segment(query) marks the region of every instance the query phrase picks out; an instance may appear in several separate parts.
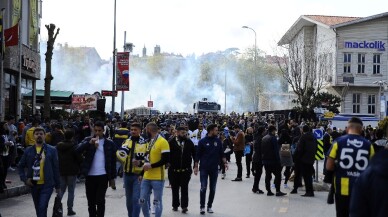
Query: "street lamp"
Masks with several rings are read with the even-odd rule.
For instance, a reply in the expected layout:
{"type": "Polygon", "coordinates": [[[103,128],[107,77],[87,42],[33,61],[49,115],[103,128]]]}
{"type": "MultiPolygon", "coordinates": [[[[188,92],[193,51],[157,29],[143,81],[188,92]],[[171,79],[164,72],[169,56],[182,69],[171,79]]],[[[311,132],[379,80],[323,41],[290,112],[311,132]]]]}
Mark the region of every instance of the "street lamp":
{"type": "Polygon", "coordinates": [[[384,95],[382,91],[382,87],[383,89],[384,85],[388,85],[388,83],[384,80],[381,80],[373,82],[373,84],[378,84],[379,86],[379,96],[380,106],[379,119],[380,121],[382,117],[382,113],[385,112],[385,97],[383,97],[384,95]]]}
{"type": "MultiPolygon", "coordinates": [[[[116,51],[117,53],[116,46],[116,0],[114,2],[114,31],[113,48],[113,67],[112,86],[112,93],[114,93],[116,89],[115,88],[115,84],[116,66],[116,51]]],[[[112,114],[114,117],[115,105],[115,94],[112,94],[112,114]]]]}
{"type": "MultiPolygon", "coordinates": [[[[247,29],[249,29],[253,31],[254,33],[255,38],[254,49],[255,49],[254,53],[254,57],[255,71],[257,68],[257,36],[256,31],[252,28],[248,26],[242,26],[242,28],[247,29]]],[[[257,92],[256,87],[256,72],[254,72],[254,100],[253,98],[254,102],[254,112],[256,112],[258,108],[258,105],[256,105],[256,90],[257,92]]]]}

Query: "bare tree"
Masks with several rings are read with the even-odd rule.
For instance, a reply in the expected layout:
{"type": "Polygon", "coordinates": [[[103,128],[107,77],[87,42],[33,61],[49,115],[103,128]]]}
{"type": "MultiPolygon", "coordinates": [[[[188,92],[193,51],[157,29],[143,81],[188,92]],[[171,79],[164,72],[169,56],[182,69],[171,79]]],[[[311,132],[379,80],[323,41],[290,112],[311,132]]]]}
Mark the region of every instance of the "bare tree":
{"type": "Polygon", "coordinates": [[[329,47],[324,47],[316,44],[316,38],[306,42],[304,39],[300,40],[297,39],[289,40],[291,42],[282,48],[283,53],[276,58],[276,63],[278,66],[284,79],[285,79],[296,96],[297,109],[302,113],[306,113],[311,109],[312,103],[312,99],[317,96],[320,91],[326,86],[328,80],[328,76],[331,69],[332,61],[330,61],[331,56],[329,47]]]}
{"type": "Polygon", "coordinates": [[[51,69],[51,62],[53,54],[54,45],[55,41],[60,29],[58,28],[54,36],[54,33],[56,28],[55,24],[51,24],[49,25],[45,25],[45,26],[48,31],[48,33],[47,50],[45,54],[46,58],[45,57],[46,65],[46,73],[44,87],[45,85],[44,96],[44,117],[46,118],[50,118],[51,104],[51,99],[50,101],[51,95],[51,81],[55,78],[52,76],[51,69]]]}

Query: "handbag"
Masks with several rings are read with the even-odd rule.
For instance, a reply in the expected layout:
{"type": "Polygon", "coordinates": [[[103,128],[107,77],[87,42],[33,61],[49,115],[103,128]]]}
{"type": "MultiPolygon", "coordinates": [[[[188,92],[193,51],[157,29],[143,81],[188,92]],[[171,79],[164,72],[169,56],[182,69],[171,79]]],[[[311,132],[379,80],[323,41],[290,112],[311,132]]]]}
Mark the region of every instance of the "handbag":
{"type": "Polygon", "coordinates": [[[280,156],[285,157],[290,157],[291,155],[290,144],[282,144],[280,152],[280,156]]]}
{"type": "Polygon", "coordinates": [[[63,208],[60,196],[59,195],[58,193],[57,196],[55,198],[53,209],[53,213],[52,217],[63,217],[63,208]]]}

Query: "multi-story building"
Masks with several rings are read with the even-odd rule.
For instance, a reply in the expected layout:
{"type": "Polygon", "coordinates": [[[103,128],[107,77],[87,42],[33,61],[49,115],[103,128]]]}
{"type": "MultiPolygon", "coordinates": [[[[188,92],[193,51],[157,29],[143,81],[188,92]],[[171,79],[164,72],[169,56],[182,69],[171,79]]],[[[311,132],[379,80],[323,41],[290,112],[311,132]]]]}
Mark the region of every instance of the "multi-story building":
{"type": "MultiPolygon", "coordinates": [[[[297,46],[302,57],[302,61],[313,58],[316,65],[313,70],[318,74],[317,81],[321,80],[323,89],[341,97],[342,100],[340,112],[347,114],[374,115],[377,117],[386,115],[387,109],[386,88],[388,84],[388,55],[386,47],[388,48],[388,12],[363,18],[355,17],[323,16],[315,15],[303,15],[296,21],[281,39],[278,44],[282,46],[294,47],[297,46]]],[[[309,70],[302,66],[302,71],[309,70]]]]}
{"type": "Polygon", "coordinates": [[[19,37],[18,43],[5,47],[3,66],[4,67],[0,87],[0,115],[2,119],[7,115],[14,115],[18,118],[21,118],[22,114],[34,113],[35,104],[35,100],[32,100],[32,105],[23,105],[23,94],[28,92],[33,91],[34,99],[36,95],[35,91],[36,81],[40,79],[40,63],[39,42],[41,11],[41,0],[0,0],[1,9],[5,7],[3,21],[3,29],[17,28],[15,34],[5,39],[5,41],[12,40],[12,37],[19,37]],[[27,113],[26,108],[32,108],[27,113]]]}

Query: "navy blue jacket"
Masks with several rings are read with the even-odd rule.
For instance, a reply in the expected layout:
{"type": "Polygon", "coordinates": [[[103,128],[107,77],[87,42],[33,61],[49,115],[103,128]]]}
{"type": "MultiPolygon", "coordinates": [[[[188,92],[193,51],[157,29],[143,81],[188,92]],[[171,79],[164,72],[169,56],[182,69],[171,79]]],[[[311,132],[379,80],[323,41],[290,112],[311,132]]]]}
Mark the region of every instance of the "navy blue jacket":
{"type": "Polygon", "coordinates": [[[382,150],[373,157],[368,167],[360,176],[356,181],[353,187],[352,192],[350,206],[350,217],[383,217],[387,216],[388,210],[388,184],[388,150],[382,150]]]}
{"type": "MultiPolygon", "coordinates": [[[[44,168],[44,184],[48,186],[52,186],[56,189],[60,189],[60,181],[59,164],[57,151],[55,147],[45,144],[44,147],[45,157],[44,168]]],[[[21,181],[25,182],[29,178],[33,178],[33,172],[32,167],[34,163],[36,154],[37,154],[35,146],[29,146],[25,151],[18,165],[18,170],[21,181]],[[25,168],[27,168],[27,175],[25,172],[25,168]]]]}
{"type": "MultiPolygon", "coordinates": [[[[105,138],[104,143],[105,166],[105,169],[107,174],[108,180],[110,180],[116,178],[116,150],[117,152],[116,146],[112,140],[105,138]]],[[[75,148],[76,152],[79,152],[84,154],[84,159],[82,164],[81,165],[81,172],[86,176],[87,176],[92,165],[94,157],[96,150],[95,145],[89,143],[92,137],[87,137],[75,148]]]]}
{"type": "Polygon", "coordinates": [[[200,164],[200,170],[218,170],[218,167],[222,159],[223,157],[224,159],[223,145],[220,139],[216,137],[212,137],[206,136],[205,138],[201,139],[198,143],[197,152],[195,162],[199,162],[200,164]]]}

